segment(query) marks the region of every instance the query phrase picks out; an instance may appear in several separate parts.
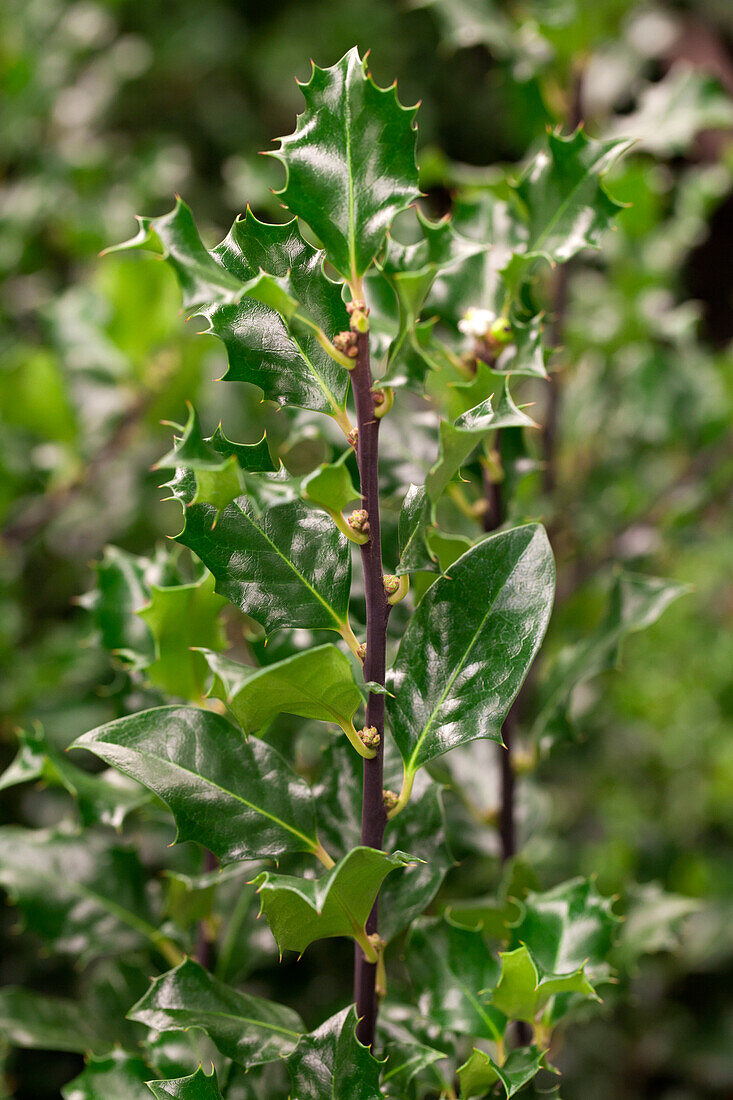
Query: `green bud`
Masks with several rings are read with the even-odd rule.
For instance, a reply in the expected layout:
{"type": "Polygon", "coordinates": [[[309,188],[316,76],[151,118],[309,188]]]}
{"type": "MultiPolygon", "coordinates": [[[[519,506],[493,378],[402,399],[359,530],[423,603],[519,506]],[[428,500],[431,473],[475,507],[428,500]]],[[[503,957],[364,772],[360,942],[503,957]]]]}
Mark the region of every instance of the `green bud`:
{"type": "Polygon", "coordinates": [[[513,341],[513,333],[510,321],[507,317],[498,317],[492,324],[489,330],[489,336],[497,343],[502,345],[507,344],[513,341]]]}

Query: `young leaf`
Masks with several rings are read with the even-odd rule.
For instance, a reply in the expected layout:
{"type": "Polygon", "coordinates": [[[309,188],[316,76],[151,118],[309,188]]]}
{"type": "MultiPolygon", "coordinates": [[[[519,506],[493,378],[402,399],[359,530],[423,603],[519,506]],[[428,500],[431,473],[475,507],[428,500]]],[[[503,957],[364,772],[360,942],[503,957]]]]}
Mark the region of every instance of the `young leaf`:
{"type": "Polygon", "coordinates": [[[345,463],[351,453],[347,451],[334,463],[323,464],[306,477],[301,484],[301,490],[304,498],[325,509],[337,522],[347,505],[361,497],[360,490],[355,487],[350,472],[345,463]]]}
{"type": "Polygon", "coordinates": [[[351,561],[347,541],[327,516],[315,511],[299,499],[279,504],[260,511],[249,498],[243,497],[228,505],[220,514],[215,527],[213,509],[207,505],[195,505],[187,510],[185,527],[178,539],[196,553],[216,578],[216,590],[263,626],[268,635],[281,628],[331,629],[343,634],[349,633],[347,618],[351,571],[351,561]]]}
{"type": "Polygon", "coordinates": [[[619,922],[612,909],[614,899],[602,897],[591,879],[575,878],[543,893],[529,892],[519,904],[521,912],[520,918],[512,925],[511,946],[526,945],[543,971],[550,973],[565,973],[584,966],[591,977],[602,976],[607,972],[607,965],[618,930],[619,922]]]}
{"type": "Polygon", "coordinates": [[[292,1096],[300,1100],[323,1100],[327,1097],[354,1100],[379,1100],[383,1095],[379,1086],[380,1064],[356,1037],[357,1014],[353,1004],[329,1019],[315,1031],[302,1036],[296,1050],[287,1060],[293,1088],[292,1096]]]}
{"type": "Polygon", "coordinates": [[[91,1051],[102,1053],[112,1048],[114,1042],[101,1037],[85,1009],[77,1002],[8,986],[0,990],[0,1034],[8,1045],[24,1048],[84,1053],[91,1051]]]}
{"type": "Polygon", "coordinates": [[[458,928],[440,920],[424,920],[413,926],[407,943],[406,960],[412,983],[417,993],[420,1012],[441,1027],[449,1031],[494,1040],[502,1038],[506,1022],[503,1015],[489,1005],[486,990],[494,987],[499,976],[499,967],[480,933],[458,928]]]}
{"type": "Polygon", "coordinates": [[[218,619],[226,600],[215,593],[215,578],[207,571],[199,581],[168,587],[150,586],[150,603],[138,612],[149,628],[155,643],[155,659],[146,668],[145,677],[150,683],[171,695],[187,700],[200,700],[204,690],[207,673],[206,662],[200,653],[194,651],[192,647],[207,647],[213,650],[222,650],[226,644],[224,630],[218,619]]]}
{"type": "Polygon", "coordinates": [[[89,1059],[82,1073],[60,1091],[64,1100],[150,1100],[150,1093],[145,1083],[150,1079],[152,1070],[141,1059],[119,1051],[114,1051],[109,1056],[89,1059]]]}
{"type": "Polygon", "coordinates": [[[415,152],[416,138],[414,119],[416,108],[401,107],[394,87],[382,90],[375,85],[355,47],[335,65],[324,70],[314,65],[310,81],[301,86],[307,109],[298,118],[295,133],[281,139],[279,151],[272,154],[286,166],[286,183],[278,195],[286,206],[310,225],[325,247],[330,262],[354,288],[381,248],[392,220],[419,197],[415,152]]]}
{"type": "Polygon", "coordinates": [[[493,1006],[509,1018],[533,1023],[544,1006],[553,995],[563,993],[579,993],[592,998],[598,999],[594,989],[584,972],[583,966],[567,974],[546,974],[536,964],[526,946],[522,945],[513,951],[500,953],[501,967],[501,976],[491,998],[493,1006]]]}
{"type": "Polygon", "coordinates": [[[500,1066],[485,1052],[474,1048],[470,1058],[457,1070],[462,1100],[481,1097],[492,1091],[497,1082],[500,1082],[507,1100],[513,1096],[534,1078],[545,1063],[545,1052],[532,1045],[531,1047],[512,1050],[500,1066]]]}
{"type": "Polygon", "coordinates": [[[215,677],[210,694],[224,701],[246,734],[253,733],[267,725],[276,714],[283,713],[338,724],[351,739],[357,738],[352,719],[363,699],[355,681],[351,664],[347,657],[332,644],[325,644],[301,652],[263,668],[244,666],[213,653],[204,654],[215,677]]]}
{"type": "Polygon", "coordinates": [[[568,711],[574,690],[581,684],[605,671],[618,667],[622,643],[626,636],[647,628],[655,622],[672,602],[690,590],[686,585],[663,579],[626,572],[618,572],[611,591],[607,611],[601,623],[586,639],[560,653],[539,689],[540,707],[532,729],[533,736],[539,738],[548,733],[570,732],[571,722],[568,711]]]}
{"type": "Polygon", "coordinates": [[[80,737],[72,746],[85,748],[155,792],[170,807],[177,825],[177,842],[193,840],[204,845],[225,863],[268,856],[276,858],[287,852],[318,852],[320,848],[316,833],[314,800],[309,786],[292,772],[286,761],[266,743],[257,739],[244,740],[242,733],[221,716],[205,709],[169,706],[137,713],[100,727],[80,737]]]}
{"type": "Polygon", "coordinates": [[[146,894],[143,869],[136,854],[131,850],[111,844],[108,836],[87,830],[82,838],[56,831],[26,829],[19,826],[0,827],[0,882],[23,913],[26,927],[54,946],[57,951],[80,956],[84,960],[95,955],[129,951],[149,942],[173,957],[167,946],[166,937],[159,931],[146,894]]]}
{"type": "Polygon", "coordinates": [[[432,502],[436,503],[459,468],[489,431],[509,427],[536,427],[535,422],[515,405],[508,390],[508,381],[504,380],[498,405],[494,410],[491,397],[459,416],[453,424],[443,421],[440,425],[439,457],[437,463],[431,468],[426,481],[427,494],[432,502]]]}
{"type": "Polygon", "coordinates": [[[391,725],[408,777],[431,760],[454,747],[483,736],[501,742],[501,726],[541,643],[549,620],[554,590],[554,563],[545,531],[537,525],[529,525],[488,537],[469,550],[450,567],[450,575],[439,578],[423,597],[404,635],[389,684],[395,698],[386,698],[391,725]]]}
{"type": "Polygon", "coordinates": [[[261,906],[280,950],[293,950],[301,954],[313,940],[342,936],[354,938],[367,952],[365,924],[382,883],[390,872],[411,863],[410,857],[399,851],[390,855],[367,847],[358,847],[353,849],[321,878],[312,880],[263,872],[253,881],[260,896],[261,906]]]}
{"type": "Polygon", "coordinates": [[[148,1086],[156,1100],[199,1100],[223,1100],[218,1084],[216,1070],[212,1067],[212,1073],[207,1075],[201,1065],[194,1074],[187,1077],[164,1081],[149,1081],[148,1086]]]}
{"type": "Polygon", "coordinates": [[[158,1031],[202,1029],[222,1053],[246,1067],[260,1065],[288,1056],[295,1048],[304,1028],[300,1017],[291,1009],[266,999],[237,991],[214,977],[192,960],[187,959],[174,969],[153,980],[149,989],[128,1013],[128,1017],[158,1031]]]}

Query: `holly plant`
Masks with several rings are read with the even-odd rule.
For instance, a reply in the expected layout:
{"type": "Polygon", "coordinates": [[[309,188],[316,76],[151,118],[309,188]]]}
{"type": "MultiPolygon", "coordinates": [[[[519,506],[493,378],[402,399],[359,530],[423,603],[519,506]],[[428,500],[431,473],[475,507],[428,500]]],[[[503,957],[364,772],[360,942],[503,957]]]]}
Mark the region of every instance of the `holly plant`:
{"type": "MultiPolygon", "coordinates": [[[[2,786],[40,779],[77,799],[78,821],[42,830],[0,829],[0,881],[45,947],[92,967],[87,1009],[29,991],[3,990],[0,1013],[8,1042],[87,1053],[86,1069],[64,1089],[66,1100],[158,1097],[298,1100],[506,1096],[554,1088],[552,1052],[565,1025],[599,1011],[615,974],[620,918],[592,879],[576,878],[543,891],[513,849],[514,821],[484,811],[497,760],[508,759],[503,732],[545,636],[553,607],[555,570],[550,540],[524,490],[540,469],[534,396],[548,388],[545,289],[569,261],[601,245],[621,206],[606,190],[602,175],[629,147],[621,137],[552,130],[521,169],[457,199],[453,218],[432,221],[418,186],[416,111],[374,82],[355,48],[331,68],[313,67],[295,130],[272,155],[285,171],[279,197],[291,220],[264,223],[248,208],[221,243],[209,250],[182,198],[164,216],[139,218],[139,233],[117,249],[154,251],[174,270],[187,315],[197,315],[227,349],[226,383],[258,387],[295,440],[308,431],[322,440],[327,460],[302,472],[286,466],[254,423],[249,441],[235,441],[190,408],[159,468],[184,518],[174,542],[143,557],[110,547],[98,563],[96,587],[82,600],[124,684],[125,713],[75,739],[70,756],[58,752],[38,727],[26,732],[2,786]],[[455,873],[460,860],[495,853],[500,826],[505,870],[498,890],[471,889],[455,873]],[[299,957],[316,959],[310,1017],[290,991],[299,957]],[[261,976],[275,955],[285,971],[273,1001],[261,976]]],[[[536,762],[558,741],[572,741],[571,702],[575,687],[614,665],[624,636],[653,622],[682,588],[656,578],[617,573],[605,619],[534,682],[529,756],[536,762]]]]}

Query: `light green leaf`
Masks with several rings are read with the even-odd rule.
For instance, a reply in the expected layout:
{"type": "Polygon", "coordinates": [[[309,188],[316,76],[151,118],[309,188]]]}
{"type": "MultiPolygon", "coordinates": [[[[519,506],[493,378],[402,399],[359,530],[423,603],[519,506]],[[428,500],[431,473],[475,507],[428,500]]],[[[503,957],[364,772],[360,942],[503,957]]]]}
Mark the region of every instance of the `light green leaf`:
{"type": "Polygon", "coordinates": [[[222,1094],[219,1089],[216,1072],[213,1066],[211,1074],[205,1073],[202,1066],[192,1076],[164,1081],[150,1081],[148,1085],[150,1091],[157,1100],[212,1100],[223,1100],[222,1094]]]}
{"type": "Polygon", "coordinates": [[[502,1014],[489,1004],[489,998],[485,991],[494,987],[499,976],[499,967],[480,933],[455,927],[442,920],[423,920],[412,927],[407,944],[406,960],[411,979],[417,995],[420,1013],[445,1030],[493,1040],[501,1039],[506,1022],[502,1014]]]}
{"type": "Polygon", "coordinates": [[[112,843],[108,835],[87,830],[82,837],[52,830],[34,830],[11,825],[0,828],[0,883],[23,914],[25,927],[53,946],[55,950],[85,959],[101,954],[130,951],[148,943],[166,952],[166,937],[158,930],[156,917],[146,896],[146,878],[137,855],[131,850],[112,843]]]}
{"type": "Polygon", "coordinates": [[[216,590],[263,626],[268,635],[281,628],[330,629],[348,635],[347,610],[350,590],[351,560],[347,541],[327,516],[315,511],[300,500],[287,501],[260,511],[251,499],[241,497],[227,506],[219,515],[214,527],[215,510],[209,505],[194,505],[186,511],[186,526],[177,539],[196,553],[216,578],[216,590]]]}
{"type": "Polygon", "coordinates": [[[310,880],[264,872],[253,881],[260,895],[261,911],[265,915],[280,950],[294,950],[301,954],[313,940],[342,936],[354,938],[369,954],[364,927],[382,882],[391,871],[411,863],[410,857],[398,852],[390,855],[367,847],[358,847],[353,849],[323,876],[316,880],[310,880]]]}
{"type": "Polygon", "coordinates": [[[554,563],[545,531],[539,526],[528,525],[489,537],[467,551],[425,594],[407,628],[388,685],[396,697],[386,699],[393,733],[409,777],[427,762],[458,745],[483,736],[501,742],[501,726],[541,643],[549,620],[554,590],[554,563]]]}
{"type": "Polygon", "coordinates": [[[686,918],[699,911],[704,904],[701,900],[664,891],[659,883],[652,882],[644,884],[637,884],[632,887],[624,921],[620,928],[616,954],[627,967],[637,963],[642,955],[678,949],[681,931],[686,918]]]}
{"type": "Polygon", "coordinates": [[[568,734],[572,729],[569,709],[575,689],[581,684],[605,671],[618,667],[623,640],[626,636],[647,628],[659,618],[670,603],[689,591],[688,586],[667,580],[628,572],[619,572],[614,581],[606,614],[596,629],[584,640],[562,651],[539,687],[539,709],[532,727],[532,735],[538,739],[546,734],[568,734]]]}
{"type": "Polygon", "coordinates": [[[569,974],[544,974],[535,963],[526,946],[522,945],[513,951],[500,953],[501,975],[491,999],[493,1006],[509,1018],[533,1023],[551,996],[561,993],[578,993],[598,1000],[594,989],[581,967],[569,974]]]}
{"type": "Polygon", "coordinates": [[[226,603],[224,597],[215,594],[215,578],[207,571],[199,581],[170,587],[150,586],[150,604],[138,612],[149,628],[155,642],[155,660],[144,670],[147,681],[169,694],[192,702],[202,697],[207,676],[207,665],[202,655],[191,647],[206,647],[217,651],[226,647],[226,637],[218,616],[226,603]]]}
{"type": "Polygon", "coordinates": [[[107,1057],[90,1059],[81,1074],[63,1088],[61,1094],[64,1100],[149,1100],[150,1094],[145,1083],[150,1079],[152,1071],[141,1059],[115,1050],[107,1057]]]}
{"type": "Polygon", "coordinates": [[[218,714],[198,708],[169,706],[137,713],[100,727],[80,737],[72,746],[85,748],[155,792],[170,807],[177,825],[177,842],[195,840],[226,862],[270,856],[276,858],[287,852],[317,852],[320,848],[316,834],[314,801],[309,786],[292,772],[286,761],[266,743],[257,739],[245,740],[241,732],[218,714]]]}
{"type": "Polygon", "coordinates": [[[293,1088],[292,1096],[298,1100],[341,1100],[379,1100],[383,1095],[379,1086],[380,1064],[356,1037],[357,1014],[353,1005],[329,1019],[315,1031],[302,1036],[296,1050],[287,1060],[293,1088]]]}
{"type": "Polygon", "coordinates": [[[323,464],[306,477],[301,484],[301,491],[304,498],[321,507],[325,510],[344,533],[348,533],[342,513],[348,504],[361,499],[361,492],[353,483],[351,474],[346,464],[351,452],[347,451],[334,463],[323,464]]]}
{"type": "Polygon", "coordinates": [[[352,717],[362,702],[362,696],[354,678],[352,666],[347,657],[332,644],[324,644],[299,653],[263,668],[244,666],[213,653],[204,654],[215,677],[210,693],[225,702],[246,734],[253,733],[267,725],[277,713],[283,713],[338,724],[351,739],[356,738],[352,717]]]}
{"type": "Polygon", "coordinates": [[[496,410],[492,406],[492,397],[487,399],[458,417],[453,424],[443,420],[440,425],[439,458],[431,469],[426,480],[426,490],[431,501],[435,504],[455,474],[488,432],[499,428],[514,427],[537,427],[534,421],[514,404],[508,389],[508,382],[505,378],[496,410]]]}
{"type": "Polygon", "coordinates": [[[279,195],[286,206],[309,224],[324,245],[332,265],[355,286],[380,249],[393,218],[418,197],[418,175],[415,160],[414,108],[401,107],[394,88],[380,90],[366,72],[366,66],[355,47],[331,68],[322,69],[314,65],[309,83],[301,86],[307,110],[299,117],[295,133],[281,139],[280,150],[274,154],[286,167],[286,182],[279,195]]]}
{"type": "Polygon", "coordinates": [[[457,1071],[460,1087],[461,1100],[470,1100],[475,1097],[485,1097],[499,1081],[508,1100],[533,1079],[545,1064],[545,1052],[533,1046],[512,1051],[500,1066],[485,1052],[474,1048],[470,1058],[457,1071]]]}
{"type": "Polygon", "coordinates": [[[247,1067],[261,1065],[289,1055],[295,1048],[304,1027],[298,1015],[289,1008],[263,998],[240,992],[215,978],[194,961],[186,958],[179,966],[155,979],[146,993],[128,1013],[128,1017],[158,1031],[202,1029],[224,1055],[247,1067]]]}

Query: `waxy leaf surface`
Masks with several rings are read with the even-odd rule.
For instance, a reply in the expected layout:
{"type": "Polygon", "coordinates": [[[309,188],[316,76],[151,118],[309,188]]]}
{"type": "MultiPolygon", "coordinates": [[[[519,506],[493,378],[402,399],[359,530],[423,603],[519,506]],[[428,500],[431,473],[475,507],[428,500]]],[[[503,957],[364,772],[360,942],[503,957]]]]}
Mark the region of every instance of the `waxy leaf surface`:
{"type": "Polygon", "coordinates": [[[212,1068],[211,1074],[206,1074],[202,1066],[192,1075],[182,1078],[164,1081],[150,1081],[148,1086],[156,1100],[201,1100],[224,1100],[218,1085],[216,1071],[212,1068]]]}
{"type": "Polygon", "coordinates": [[[314,65],[309,83],[300,86],[307,104],[293,134],[281,139],[280,150],[274,154],[286,167],[286,183],[278,195],[287,207],[308,223],[324,245],[330,261],[343,277],[355,284],[379,251],[392,220],[419,196],[415,154],[414,109],[400,106],[395,88],[379,89],[367,73],[365,64],[354,47],[333,67],[322,69],[314,65]]]}
{"type": "Polygon", "coordinates": [[[84,1053],[90,1051],[104,1052],[113,1046],[113,1041],[107,1041],[98,1034],[88,1014],[79,1003],[63,998],[43,995],[32,991],[8,986],[0,990],[0,1034],[8,1045],[24,1048],[84,1053]]]}
{"type": "Polygon", "coordinates": [[[352,731],[352,719],[363,698],[355,680],[351,664],[347,657],[331,643],[306,650],[263,668],[245,666],[213,653],[204,654],[215,677],[211,694],[225,702],[246,734],[262,729],[279,712],[337,724],[346,731],[352,731]]]}
{"type": "Polygon", "coordinates": [[[350,588],[351,562],[347,540],[335,527],[330,517],[314,510],[300,500],[289,501],[260,511],[250,499],[243,496],[229,505],[216,517],[211,505],[195,505],[186,511],[186,525],[178,540],[194,551],[216,578],[216,590],[261,624],[269,634],[280,628],[332,629],[342,633],[345,629],[350,588]]]}
{"type": "Polygon", "coordinates": [[[597,999],[594,989],[584,972],[582,964],[578,969],[566,974],[546,974],[536,964],[526,946],[522,945],[513,951],[500,953],[501,975],[491,999],[492,1005],[511,1019],[521,1020],[530,1023],[536,1020],[540,1011],[553,995],[566,993],[577,993],[597,999]]]}
{"type": "Polygon", "coordinates": [[[391,855],[366,847],[358,847],[353,849],[323,876],[315,880],[264,872],[254,880],[261,900],[261,911],[266,917],[280,950],[293,950],[301,953],[316,939],[345,936],[364,942],[364,926],[382,882],[392,870],[405,867],[411,858],[399,852],[391,855]]]}
{"type": "Polygon", "coordinates": [[[474,1049],[469,1059],[457,1071],[460,1087],[461,1100],[471,1100],[478,1097],[484,1097],[492,1091],[497,1082],[501,1083],[505,1095],[508,1100],[518,1092],[535,1077],[544,1064],[545,1052],[533,1047],[511,1050],[505,1061],[499,1066],[485,1051],[474,1049]]]}
{"type": "Polygon", "coordinates": [[[97,728],[78,739],[73,747],[83,747],[154,791],[170,808],[177,824],[177,841],[193,840],[203,845],[225,862],[270,856],[276,858],[286,852],[314,852],[318,846],[315,822],[315,806],[309,786],[292,771],[286,761],[266,743],[255,738],[248,740],[229,721],[211,711],[189,707],[168,706],[141,712],[97,728]]]}
{"type": "Polygon", "coordinates": [[[537,525],[527,525],[487,538],[468,551],[451,566],[449,575],[439,578],[423,597],[404,635],[388,687],[395,694],[386,701],[393,733],[409,774],[453,747],[483,736],[501,742],[501,726],[542,641],[550,615],[554,591],[554,563],[545,531],[537,525]]]}
{"type": "Polygon", "coordinates": [[[128,1017],[158,1031],[200,1029],[204,1031],[223,1054],[245,1066],[261,1065],[289,1055],[295,1048],[304,1027],[298,1015],[287,1007],[257,996],[242,993],[215,978],[195,962],[187,959],[174,969],[155,979],[146,993],[128,1013],[128,1017]]]}
{"type": "Polygon", "coordinates": [[[430,546],[428,537],[433,528],[433,509],[424,486],[410,485],[403,502],[398,521],[398,533],[400,557],[396,570],[396,575],[401,575],[419,570],[437,571],[438,567],[436,556],[430,546]]]}
{"type": "Polygon", "coordinates": [[[383,1095],[379,1087],[380,1064],[356,1037],[357,1014],[353,1005],[329,1019],[315,1031],[302,1036],[296,1050],[287,1060],[293,1088],[292,1096],[298,1100],[362,1100],[379,1100],[383,1095]]]}

